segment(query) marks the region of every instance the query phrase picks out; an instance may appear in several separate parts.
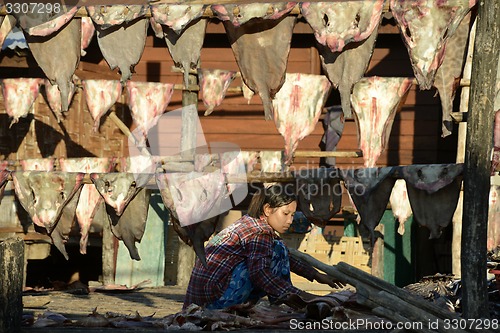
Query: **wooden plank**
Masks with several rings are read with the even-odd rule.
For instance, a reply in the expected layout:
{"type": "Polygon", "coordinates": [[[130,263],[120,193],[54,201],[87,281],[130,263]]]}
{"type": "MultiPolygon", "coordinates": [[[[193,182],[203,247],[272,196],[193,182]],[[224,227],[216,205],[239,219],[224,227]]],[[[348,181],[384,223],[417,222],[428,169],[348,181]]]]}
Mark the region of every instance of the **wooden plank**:
{"type": "Polygon", "coordinates": [[[397,77],[413,77],[414,75],[411,65],[410,61],[407,59],[402,59],[400,60],[373,62],[370,63],[366,72],[365,71],[365,76],[374,76],[397,77]]]}
{"type": "Polygon", "coordinates": [[[419,90],[418,86],[414,84],[410,90],[405,100],[404,101],[404,105],[414,105],[418,104],[421,108],[424,105],[440,105],[439,95],[436,94],[436,90],[433,88],[430,90],[425,90],[423,91],[419,90]]]}
{"type": "MultiPolygon", "coordinates": [[[[265,149],[271,149],[284,146],[284,140],[282,136],[278,134],[274,135],[243,133],[238,135],[221,133],[204,133],[207,141],[216,142],[231,142],[245,149],[252,149],[256,150],[265,149]]],[[[397,143],[398,149],[403,146],[405,150],[428,150],[428,147],[436,144],[437,137],[431,136],[402,136],[398,137],[391,137],[389,141],[389,148],[392,142],[397,143]]],[[[336,148],[343,150],[356,150],[358,145],[356,136],[350,135],[344,135],[336,148]]],[[[318,147],[322,135],[310,135],[299,142],[299,147],[318,147]]]]}
{"type": "MultiPolygon", "coordinates": [[[[202,63],[206,61],[236,62],[235,57],[231,49],[210,47],[203,47],[201,53],[201,59],[202,63]]],[[[288,58],[288,62],[297,62],[310,61],[311,57],[310,48],[300,47],[291,47],[288,58]]]]}
{"type": "MultiPolygon", "coordinates": [[[[220,20],[210,20],[207,26],[206,33],[207,34],[226,34],[226,32],[222,23],[220,20]]],[[[309,24],[306,22],[302,20],[298,20],[294,28],[293,33],[296,34],[312,34],[312,30],[309,24]]]]}
{"type": "Polygon", "coordinates": [[[468,318],[480,318],[488,316],[488,304],[486,270],[486,253],[488,210],[490,183],[491,154],[493,139],[493,128],[494,112],[493,105],[495,98],[495,85],[491,83],[496,81],[500,51],[500,7],[496,0],[486,0],[479,2],[473,58],[470,93],[470,101],[468,114],[466,150],[464,169],[464,193],[462,235],[462,253],[467,254],[462,256],[462,284],[464,291],[462,300],[463,308],[463,317],[468,318]]]}
{"type": "Polygon", "coordinates": [[[70,156],[115,156],[122,151],[123,137],[120,132],[113,132],[116,127],[104,117],[101,120],[100,132],[94,133],[92,129],[93,120],[84,106],[86,101],[82,97],[82,92],[79,88],[75,94],[70,109],[66,114],[62,124],[58,124],[41,94],[36,101],[36,112],[34,116],[35,121],[25,120],[30,127],[26,132],[22,131],[22,120],[15,126],[7,130],[10,143],[18,135],[24,139],[18,147],[9,148],[10,155],[6,158],[17,159],[42,157],[42,154],[57,156],[67,156],[67,150],[70,156]],[[43,137],[43,140],[36,140],[43,137]]]}
{"type": "Polygon", "coordinates": [[[150,46],[152,47],[146,47],[141,57],[140,62],[155,61],[167,62],[172,64],[173,66],[173,61],[167,47],[154,47],[150,46]]]}
{"type": "MultiPolygon", "coordinates": [[[[228,43],[228,48],[214,47],[202,47],[200,58],[202,64],[205,62],[221,62],[236,63],[235,57],[228,43]]],[[[141,62],[150,61],[158,61],[171,62],[173,66],[173,61],[167,47],[154,47],[151,42],[151,46],[146,46],[140,60],[141,62]]],[[[291,47],[288,59],[289,62],[297,62],[310,61],[311,57],[310,48],[298,47],[291,47]]],[[[206,43],[210,43],[209,39],[206,43]]],[[[152,37],[148,37],[148,39],[152,37]]]]}
{"type": "Polygon", "coordinates": [[[390,48],[386,47],[379,47],[378,48],[376,44],[372,55],[371,62],[379,62],[383,60],[392,61],[405,60],[409,61],[408,56],[407,50],[401,40],[401,44],[392,46],[392,44],[390,48]],[[401,51],[403,52],[395,52],[395,50],[401,51]]]}
{"type": "MultiPolygon", "coordinates": [[[[228,70],[239,71],[239,68],[235,62],[210,61],[201,61],[201,68],[223,69],[228,70]]],[[[289,61],[287,64],[287,73],[309,73],[310,67],[310,62],[307,58],[303,61],[289,61]]]]}
{"type": "Polygon", "coordinates": [[[354,282],[354,284],[357,288],[358,283],[363,284],[384,292],[414,305],[434,316],[441,318],[451,319],[458,318],[457,314],[448,311],[414,295],[403,289],[397,287],[383,280],[348,264],[341,262],[334,266],[327,265],[306,254],[294,249],[290,249],[290,255],[300,260],[305,261],[314,267],[326,273],[335,278],[348,283],[354,282]],[[343,280],[346,277],[351,277],[350,281],[343,280]]]}
{"type": "Polygon", "coordinates": [[[328,151],[330,152],[324,151],[297,151],[293,154],[295,158],[300,157],[361,157],[363,152],[359,151],[328,151]]]}
{"type": "MultiPolygon", "coordinates": [[[[205,133],[228,133],[241,134],[245,133],[264,134],[276,134],[277,132],[274,122],[266,120],[259,116],[247,117],[219,116],[215,113],[208,117],[201,117],[200,120],[205,133]]],[[[441,128],[441,124],[439,120],[424,120],[417,122],[407,119],[394,121],[391,132],[391,136],[400,135],[419,135],[438,136],[441,128]]],[[[356,124],[352,121],[346,121],[344,125],[344,133],[347,135],[356,135],[357,129],[356,124]]],[[[311,134],[322,135],[324,131],[320,120],[311,134]]]]}
{"type": "MultiPolygon", "coordinates": [[[[242,99],[243,104],[234,104],[224,101],[222,105],[216,108],[216,113],[208,117],[201,117],[209,119],[216,116],[231,117],[248,117],[255,116],[263,118],[263,108],[259,97],[254,96],[253,100],[256,103],[246,104],[246,100],[242,99]]],[[[440,120],[441,118],[440,105],[415,105],[405,104],[396,114],[395,121],[402,120],[416,120],[420,121],[427,120],[440,120]]],[[[350,122],[354,123],[354,119],[347,119],[346,123],[350,122]]]]}
{"type": "Polygon", "coordinates": [[[375,231],[381,235],[380,237],[375,237],[374,244],[371,255],[371,274],[376,277],[383,279],[384,277],[384,243],[385,245],[384,236],[384,224],[380,224],[376,226],[375,231]]]}
{"type": "Polygon", "coordinates": [[[386,34],[400,34],[399,28],[397,25],[387,24],[381,24],[380,26],[379,24],[378,33],[379,35],[386,34]]]}
{"type": "Polygon", "coordinates": [[[0,67],[11,67],[15,68],[20,67],[25,67],[23,68],[29,67],[29,58],[27,57],[23,57],[15,55],[11,56],[6,56],[7,52],[3,51],[5,52],[0,53],[0,67]]]}
{"type": "MultiPolygon", "coordinates": [[[[414,151],[408,150],[403,151],[383,152],[377,161],[377,166],[396,165],[425,164],[429,164],[436,163],[437,159],[437,151],[433,150],[414,151]]],[[[340,158],[336,158],[336,165],[340,167],[359,167],[363,165],[363,160],[358,158],[340,158]]],[[[450,156],[453,158],[453,155],[450,156]]]]}
{"type": "Polygon", "coordinates": [[[79,66],[75,73],[81,80],[92,79],[120,80],[120,75],[117,70],[113,71],[110,68],[107,64],[97,64],[81,61],[79,66]]]}

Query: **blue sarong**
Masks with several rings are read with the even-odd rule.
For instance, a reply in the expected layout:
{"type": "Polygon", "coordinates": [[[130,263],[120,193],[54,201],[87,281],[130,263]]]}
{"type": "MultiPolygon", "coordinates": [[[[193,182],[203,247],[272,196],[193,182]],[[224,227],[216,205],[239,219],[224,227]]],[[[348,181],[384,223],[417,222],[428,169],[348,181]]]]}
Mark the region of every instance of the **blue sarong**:
{"type": "MultiPolygon", "coordinates": [[[[244,303],[248,301],[256,302],[267,294],[264,291],[254,286],[250,280],[250,276],[246,262],[244,260],[233,269],[231,279],[227,288],[221,297],[215,301],[206,305],[206,309],[222,309],[231,306],[244,303]]],[[[290,268],[288,250],[281,240],[274,240],[273,251],[270,268],[273,275],[281,277],[290,282],[290,268]]],[[[270,299],[271,303],[273,300],[271,297],[270,299]]]]}

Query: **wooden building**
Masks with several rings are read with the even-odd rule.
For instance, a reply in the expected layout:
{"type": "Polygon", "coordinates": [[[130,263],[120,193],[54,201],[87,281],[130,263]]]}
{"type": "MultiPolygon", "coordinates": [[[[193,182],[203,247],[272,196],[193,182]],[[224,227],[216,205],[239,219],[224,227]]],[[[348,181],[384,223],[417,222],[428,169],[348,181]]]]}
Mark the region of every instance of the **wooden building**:
{"type": "MultiPolygon", "coordinates": [[[[80,86],[64,120],[59,124],[41,95],[37,98],[33,113],[12,126],[0,100],[0,158],[14,161],[23,159],[43,157],[119,157],[127,155],[127,138],[108,116],[102,117],[99,132],[92,132],[93,121],[86,107],[80,86]]],[[[421,92],[415,83],[398,111],[392,129],[388,147],[378,161],[378,166],[443,163],[455,163],[457,152],[457,126],[452,136],[441,138],[441,112],[440,101],[435,89],[421,92]]],[[[245,150],[283,150],[284,143],[273,122],[264,120],[263,108],[259,96],[254,96],[249,105],[240,93],[228,93],[222,105],[216,108],[210,116],[203,116],[205,109],[200,99],[198,104],[199,116],[207,142],[230,142],[245,150]]],[[[379,33],[369,68],[364,76],[413,76],[407,50],[402,41],[398,29],[392,20],[384,19],[379,29],[379,33]]],[[[182,75],[172,70],[173,63],[164,41],[155,37],[151,30],[141,60],[137,65],[131,80],[182,84],[182,75]]],[[[322,74],[319,56],[310,27],[302,18],[295,27],[288,64],[287,72],[322,74]]],[[[214,18],[208,26],[201,55],[201,68],[223,69],[239,71],[222,24],[214,18]]],[[[0,78],[21,77],[44,77],[29,53],[20,54],[6,50],[0,53],[0,78]]],[[[118,71],[111,71],[102,56],[94,37],[75,74],[81,79],[119,79],[118,71]]],[[[344,151],[358,151],[356,127],[353,119],[346,119],[345,128],[337,149],[344,151]]],[[[300,142],[298,151],[318,151],[323,131],[321,118],[313,133],[300,142]]],[[[124,93],[120,101],[112,110],[130,130],[134,128],[124,93]]],[[[342,168],[363,166],[362,158],[347,158],[337,157],[337,166],[342,168]]],[[[295,158],[293,167],[318,166],[319,158],[295,158]]],[[[166,112],[180,108],[182,104],[182,90],[176,90],[166,112]]],[[[337,91],[333,89],[326,106],[339,105],[340,101],[337,91]]],[[[240,79],[235,79],[231,87],[241,87],[240,79]]],[[[350,205],[344,200],[343,205],[350,205]]]]}
{"type": "MultiPolygon", "coordinates": [[[[77,90],[70,109],[59,124],[40,93],[31,115],[10,126],[10,118],[4,112],[0,119],[0,153],[4,159],[13,160],[54,157],[119,157],[128,155],[127,138],[108,116],[102,116],[98,133],[92,131],[93,121],[87,108],[81,85],[77,90]]],[[[413,85],[410,92],[398,111],[392,129],[388,147],[377,162],[378,166],[442,163],[454,163],[456,156],[457,132],[445,139],[441,138],[441,114],[440,99],[435,90],[421,91],[417,85],[413,85]]],[[[256,95],[248,104],[241,93],[227,93],[222,104],[209,116],[203,116],[205,109],[200,96],[198,107],[203,133],[207,142],[229,142],[245,150],[283,150],[284,140],[277,130],[273,121],[265,121],[261,99],[256,95]]],[[[393,20],[383,19],[372,58],[365,76],[412,77],[413,73],[406,48],[403,43],[398,29],[393,20]]],[[[182,74],[172,70],[174,65],[164,40],[155,37],[150,29],[142,59],[136,66],[131,80],[182,84],[182,74]]],[[[287,72],[323,74],[314,36],[310,26],[301,18],[295,26],[287,68],[287,72]]],[[[204,43],[201,54],[200,68],[207,69],[239,70],[222,24],[218,19],[212,19],[208,25],[204,43]]],[[[95,36],[75,73],[81,79],[119,79],[118,70],[111,71],[102,56],[95,36]]],[[[0,54],[0,77],[44,77],[29,52],[19,56],[8,49],[0,54]]],[[[444,264],[424,264],[408,282],[412,282],[416,278],[435,272],[451,272],[451,240],[443,238],[445,255],[444,264]]],[[[355,119],[346,119],[342,137],[337,147],[339,151],[358,151],[358,146],[355,119]]],[[[313,133],[300,142],[298,151],[319,151],[324,129],[321,116],[313,133]]],[[[121,100],[111,109],[132,131],[134,127],[127,105],[125,88],[121,100]]],[[[320,158],[297,157],[291,168],[318,167],[320,158]]],[[[363,159],[337,157],[337,166],[341,168],[363,167],[363,159]]],[[[176,90],[167,110],[174,110],[182,107],[182,90],[176,90]]],[[[326,106],[339,105],[341,100],[337,91],[333,88],[326,106]]],[[[424,230],[419,242],[422,249],[429,249],[428,236],[424,230]]],[[[96,222],[93,228],[94,235],[100,235],[102,223],[96,222]]],[[[241,79],[236,77],[230,87],[241,87],[241,79]]],[[[338,218],[331,223],[342,228],[344,219],[338,218]]],[[[427,263],[428,251],[422,251],[422,263],[427,263]]],[[[350,206],[347,195],[343,195],[343,206],[350,206]]],[[[342,232],[332,227],[336,235],[342,232]]],[[[4,106],[0,100],[0,111],[4,106]]],[[[176,280],[170,276],[169,281],[176,280]]]]}
{"type": "MultiPolygon", "coordinates": [[[[4,159],[13,160],[54,157],[119,157],[127,155],[127,138],[111,119],[104,115],[98,132],[92,132],[93,121],[87,109],[81,85],[77,90],[70,108],[62,122],[58,123],[43,97],[42,88],[31,115],[12,125],[7,114],[3,113],[0,124],[0,153],[4,159]]],[[[379,166],[440,163],[454,163],[456,155],[456,134],[443,139],[441,135],[441,113],[439,97],[434,89],[422,92],[417,85],[413,85],[410,92],[398,111],[392,129],[388,148],[377,161],[379,166]]],[[[203,116],[205,109],[200,97],[198,107],[201,124],[207,142],[230,142],[244,150],[283,150],[284,139],[278,132],[273,121],[266,121],[263,116],[263,108],[259,96],[254,96],[249,105],[240,93],[228,93],[223,102],[210,116],[203,116]]],[[[384,19],[379,29],[379,33],[371,61],[366,76],[413,76],[407,52],[394,21],[384,19]]],[[[182,84],[182,74],[172,70],[174,65],[164,40],[157,38],[149,31],[145,49],[140,62],[136,66],[131,80],[182,84]]],[[[322,74],[319,55],[315,45],[316,41],[308,24],[301,18],[295,28],[286,72],[322,74]]],[[[208,25],[200,61],[201,68],[239,71],[222,24],[214,18],[208,25]]],[[[102,56],[95,36],[75,73],[81,79],[119,79],[118,70],[111,71],[102,56]]],[[[9,50],[4,50],[0,55],[0,77],[44,77],[30,53],[25,51],[22,57],[9,50]]],[[[336,149],[344,151],[357,151],[358,147],[356,125],[353,119],[346,119],[343,135],[336,149]]],[[[297,150],[310,151],[319,151],[323,132],[322,116],[313,133],[300,142],[297,150]]],[[[134,128],[127,104],[125,89],[121,99],[112,110],[130,129],[134,128]]],[[[303,158],[295,158],[292,168],[315,167],[319,165],[319,158],[303,158]]],[[[363,167],[363,158],[338,158],[337,167],[363,167]]],[[[166,112],[177,109],[182,105],[182,90],[176,90],[166,112]]],[[[326,106],[339,105],[340,99],[337,90],[333,89],[326,106]]],[[[236,78],[230,87],[241,87],[241,79],[236,78]]],[[[350,205],[345,196],[343,205],[350,205]]],[[[4,104],[0,103],[0,111],[4,104]]]]}

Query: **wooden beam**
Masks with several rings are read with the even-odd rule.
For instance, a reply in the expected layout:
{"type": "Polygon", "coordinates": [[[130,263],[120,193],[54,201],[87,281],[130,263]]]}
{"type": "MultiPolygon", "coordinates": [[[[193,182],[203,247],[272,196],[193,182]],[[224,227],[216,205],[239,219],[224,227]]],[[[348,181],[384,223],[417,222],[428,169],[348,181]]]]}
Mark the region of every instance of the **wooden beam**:
{"type": "Polygon", "coordinates": [[[363,155],[361,151],[295,151],[294,156],[295,157],[362,157],[363,155]]]}
{"type": "Polygon", "coordinates": [[[122,132],[127,136],[128,140],[134,144],[141,152],[144,156],[151,156],[151,155],[145,146],[141,145],[138,140],[130,130],[118,117],[114,111],[109,112],[109,117],[122,132]]]}
{"type": "MultiPolygon", "coordinates": [[[[301,261],[306,262],[315,268],[342,282],[356,287],[357,291],[357,302],[372,307],[381,305],[404,316],[414,322],[421,321],[427,324],[431,321],[440,323],[436,329],[440,332],[450,332],[450,330],[445,328],[443,320],[450,321],[459,319],[458,315],[423,299],[409,292],[346,263],[341,262],[336,265],[328,265],[316,259],[311,256],[296,249],[290,248],[289,251],[290,255],[301,261]]],[[[465,332],[465,330],[456,329],[452,332],[465,332]]],[[[468,331],[478,331],[472,329],[468,331]]]]}
{"type": "Polygon", "coordinates": [[[495,99],[495,86],[500,49],[500,4],[497,0],[483,0],[479,1],[471,80],[469,109],[468,114],[466,147],[464,171],[464,194],[462,234],[461,259],[462,285],[464,289],[462,300],[464,318],[480,318],[489,316],[488,303],[486,271],[488,204],[489,202],[491,155],[493,144],[493,126],[494,114],[493,103],[495,99]]]}
{"type": "Polygon", "coordinates": [[[112,80],[120,80],[120,75],[117,70],[113,71],[106,65],[102,65],[81,61],[78,67],[75,71],[75,74],[80,80],[76,80],[73,82],[81,84],[81,80],[93,79],[112,80]]]}
{"type": "MultiPolygon", "coordinates": [[[[260,182],[264,183],[269,182],[291,182],[295,181],[295,176],[290,172],[264,172],[255,170],[248,173],[238,173],[226,174],[226,180],[230,183],[249,183],[260,182]]],[[[184,160],[178,159],[178,156],[171,156],[172,159],[168,156],[162,159],[162,167],[164,172],[190,172],[194,171],[194,166],[192,162],[187,159],[184,160]]],[[[399,168],[396,168],[389,177],[402,180],[403,176],[399,168]]],[[[216,166],[208,166],[203,169],[203,172],[215,172],[220,170],[220,167],[216,166]]],[[[86,173],[82,181],[82,184],[93,184],[90,178],[90,174],[86,173]]],[[[155,183],[154,177],[151,177],[147,185],[154,185],[155,183]]],[[[7,175],[7,181],[12,181],[12,175],[7,175]]],[[[500,177],[494,178],[491,179],[500,179],[500,177]]],[[[388,209],[390,209],[390,205],[388,204],[388,209]]],[[[500,180],[496,180],[497,184],[500,180]]],[[[12,163],[8,165],[14,165],[12,163]]]]}

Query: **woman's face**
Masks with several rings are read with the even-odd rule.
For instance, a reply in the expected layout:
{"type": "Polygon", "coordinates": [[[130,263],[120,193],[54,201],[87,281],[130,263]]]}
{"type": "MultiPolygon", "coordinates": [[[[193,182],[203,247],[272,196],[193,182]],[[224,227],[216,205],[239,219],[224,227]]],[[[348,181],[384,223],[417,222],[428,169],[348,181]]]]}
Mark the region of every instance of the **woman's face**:
{"type": "Polygon", "coordinates": [[[297,205],[296,201],[292,201],[290,204],[286,205],[276,208],[270,208],[269,204],[265,204],[264,209],[264,213],[267,218],[268,222],[273,229],[279,233],[284,233],[288,230],[293,220],[293,216],[296,210],[297,205]]]}

